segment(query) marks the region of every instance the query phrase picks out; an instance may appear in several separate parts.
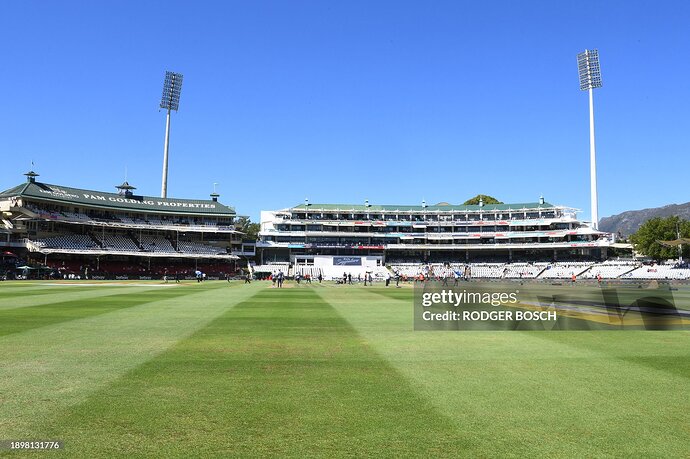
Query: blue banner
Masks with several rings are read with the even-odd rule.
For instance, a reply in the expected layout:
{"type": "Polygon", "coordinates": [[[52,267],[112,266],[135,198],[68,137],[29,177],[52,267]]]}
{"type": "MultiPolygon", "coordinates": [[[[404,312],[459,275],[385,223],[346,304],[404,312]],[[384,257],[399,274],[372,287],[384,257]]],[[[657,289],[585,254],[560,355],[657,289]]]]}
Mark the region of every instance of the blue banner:
{"type": "Polygon", "coordinates": [[[338,257],[333,257],[333,266],[361,266],[362,262],[361,257],[351,257],[342,256],[338,257]]]}

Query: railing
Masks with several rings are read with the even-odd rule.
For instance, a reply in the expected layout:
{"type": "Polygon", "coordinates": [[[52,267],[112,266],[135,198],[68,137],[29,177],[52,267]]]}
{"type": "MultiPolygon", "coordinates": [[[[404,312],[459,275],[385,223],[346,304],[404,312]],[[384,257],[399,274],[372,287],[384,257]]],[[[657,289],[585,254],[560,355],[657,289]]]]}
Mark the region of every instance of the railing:
{"type": "Polygon", "coordinates": [[[160,251],[156,252],[152,251],[140,250],[135,251],[131,250],[114,250],[110,247],[76,248],[52,247],[48,247],[41,245],[39,241],[32,241],[24,238],[23,242],[28,250],[45,254],[58,253],[65,253],[89,255],[122,255],[126,256],[183,258],[207,258],[230,259],[236,259],[240,258],[236,254],[223,253],[219,250],[216,254],[179,251],[169,252],[171,251],[160,251]]]}
{"type": "Polygon", "coordinates": [[[72,214],[75,216],[66,216],[60,213],[27,207],[27,209],[36,214],[40,218],[53,221],[58,221],[71,224],[86,224],[94,226],[100,226],[116,228],[143,229],[151,229],[199,232],[231,232],[241,233],[235,229],[234,225],[216,225],[207,223],[199,224],[189,224],[159,221],[155,223],[139,221],[124,222],[90,217],[84,214],[72,214]]]}

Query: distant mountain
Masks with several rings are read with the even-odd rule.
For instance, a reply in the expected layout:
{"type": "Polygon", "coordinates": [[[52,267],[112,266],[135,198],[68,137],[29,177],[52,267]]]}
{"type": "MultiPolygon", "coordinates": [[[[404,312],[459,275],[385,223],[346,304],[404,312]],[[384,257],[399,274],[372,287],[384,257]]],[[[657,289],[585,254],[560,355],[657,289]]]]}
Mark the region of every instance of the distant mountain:
{"type": "Polygon", "coordinates": [[[598,228],[602,231],[615,233],[620,232],[623,236],[627,236],[635,232],[643,223],[652,218],[661,217],[678,216],[686,220],[690,220],[690,202],[683,204],[673,204],[661,207],[630,211],[607,217],[600,219],[598,228]]]}

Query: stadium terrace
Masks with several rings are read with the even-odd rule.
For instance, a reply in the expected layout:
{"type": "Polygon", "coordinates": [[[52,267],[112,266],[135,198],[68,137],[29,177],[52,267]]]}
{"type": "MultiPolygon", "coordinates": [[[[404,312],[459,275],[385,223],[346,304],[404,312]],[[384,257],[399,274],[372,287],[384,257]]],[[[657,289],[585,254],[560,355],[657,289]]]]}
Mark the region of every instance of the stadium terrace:
{"type": "Polygon", "coordinates": [[[2,245],[49,267],[83,273],[88,266],[93,276],[107,268],[110,274],[140,274],[144,276],[185,273],[198,269],[200,264],[217,276],[232,274],[237,270],[237,259],[254,255],[253,244],[244,243],[234,225],[236,214],[235,209],[218,202],[219,194],[213,193],[210,200],[163,198],[134,195],[134,186],[126,182],[116,187],[117,193],[81,189],[38,182],[36,173],[32,171],[26,174],[27,182],[0,193],[2,245]]]}
{"type": "Polygon", "coordinates": [[[408,206],[386,205],[316,204],[306,203],[282,210],[262,212],[260,238],[257,249],[261,262],[285,262],[308,264],[319,256],[359,256],[377,260],[378,266],[394,262],[452,262],[534,260],[607,259],[607,250],[614,242],[613,235],[599,231],[576,218],[577,209],[550,204],[540,197],[539,202],[507,204],[454,205],[443,203],[432,206],[408,206]]]}

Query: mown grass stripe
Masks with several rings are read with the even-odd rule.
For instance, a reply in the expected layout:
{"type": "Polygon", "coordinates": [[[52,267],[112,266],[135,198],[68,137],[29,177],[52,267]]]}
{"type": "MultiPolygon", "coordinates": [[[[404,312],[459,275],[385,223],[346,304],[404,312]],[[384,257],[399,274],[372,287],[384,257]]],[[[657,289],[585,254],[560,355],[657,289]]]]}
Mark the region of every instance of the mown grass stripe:
{"type": "Polygon", "coordinates": [[[139,290],[113,293],[111,290],[109,295],[98,295],[98,301],[94,301],[94,297],[85,293],[77,294],[80,298],[75,300],[50,303],[11,309],[0,309],[0,337],[7,335],[62,322],[108,313],[120,309],[128,308],[154,301],[158,301],[188,295],[192,290],[181,288],[173,288],[162,292],[147,290],[139,290]]]}
{"type": "Polygon", "coordinates": [[[189,285],[187,295],[161,299],[100,315],[62,322],[6,336],[0,342],[0,428],[3,438],[27,438],[36,423],[46,419],[51,419],[70,406],[81,402],[98,389],[106,386],[131,369],[156,356],[238,303],[256,293],[262,287],[222,283],[189,285]]]}
{"type": "Polygon", "coordinates": [[[168,457],[214,457],[229,456],[278,457],[342,457],[457,456],[466,448],[447,418],[438,414],[427,401],[417,395],[399,374],[366,345],[350,325],[312,291],[295,289],[273,290],[267,289],[243,302],[155,359],[147,362],[60,417],[52,419],[33,434],[64,439],[70,447],[70,454],[86,457],[124,455],[168,457]]]}
{"type": "MultiPolygon", "coordinates": [[[[12,297],[18,294],[22,294],[26,293],[33,294],[48,294],[54,291],[56,281],[2,281],[4,282],[0,282],[0,297],[12,297]]],[[[64,286],[74,288],[89,288],[87,286],[82,285],[83,281],[73,281],[67,282],[57,281],[63,284],[64,286]]]]}
{"type": "Polygon", "coordinates": [[[661,332],[653,331],[629,330],[631,331],[601,331],[589,334],[570,332],[535,334],[534,337],[543,340],[547,346],[557,345],[566,346],[572,349],[597,349],[599,354],[611,359],[618,359],[625,362],[642,366],[685,378],[690,380],[690,332],[677,330],[661,332]]]}
{"type": "Polygon", "coordinates": [[[32,286],[7,295],[0,299],[0,310],[12,309],[26,307],[38,306],[38,305],[84,299],[94,299],[115,294],[119,295],[131,292],[141,292],[148,290],[160,289],[159,285],[150,285],[132,286],[126,287],[114,285],[109,285],[85,287],[69,286],[54,286],[43,289],[32,286]]]}
{"type": "MultiPolygon", "coordinates": [[[[41,287],[35,284],[28,284],[21,288],[0,288],[0,301],[5,301],[9,300],[14,301],[19,297],[23,298],[44,295],[55,295],[55,289],[50,287],[41,287]]],[[[82,292],[91,289],[91,287],[79,287],[76,286],[69,288],[73,291],[82,292]]]]}
{"type": "MultiPolygon", "coordinates": [[[[457,435],[473,438],[472,446],[465,454],[472,457],[505,456],[589,457],[598,456],[641,457],[682,457],[687,451],[687,427],[690,423],[690,399],[681,395],[687,392],[687,365],[677,361],[668,368],[655,368],[640,362],[639,356],[664,355],[666,359],[687,361],[690,356],[690,335],[686,332],[606,332],[413,332],[412,327],[412,289],[407,299],[394,299],[384,290],[353,289],[345,291],[318,291],[371,345],[441,411],[463,428],[457,435]]],[[[665,366],[663,361],[659,359],[656,366],[665,366]]]]}

